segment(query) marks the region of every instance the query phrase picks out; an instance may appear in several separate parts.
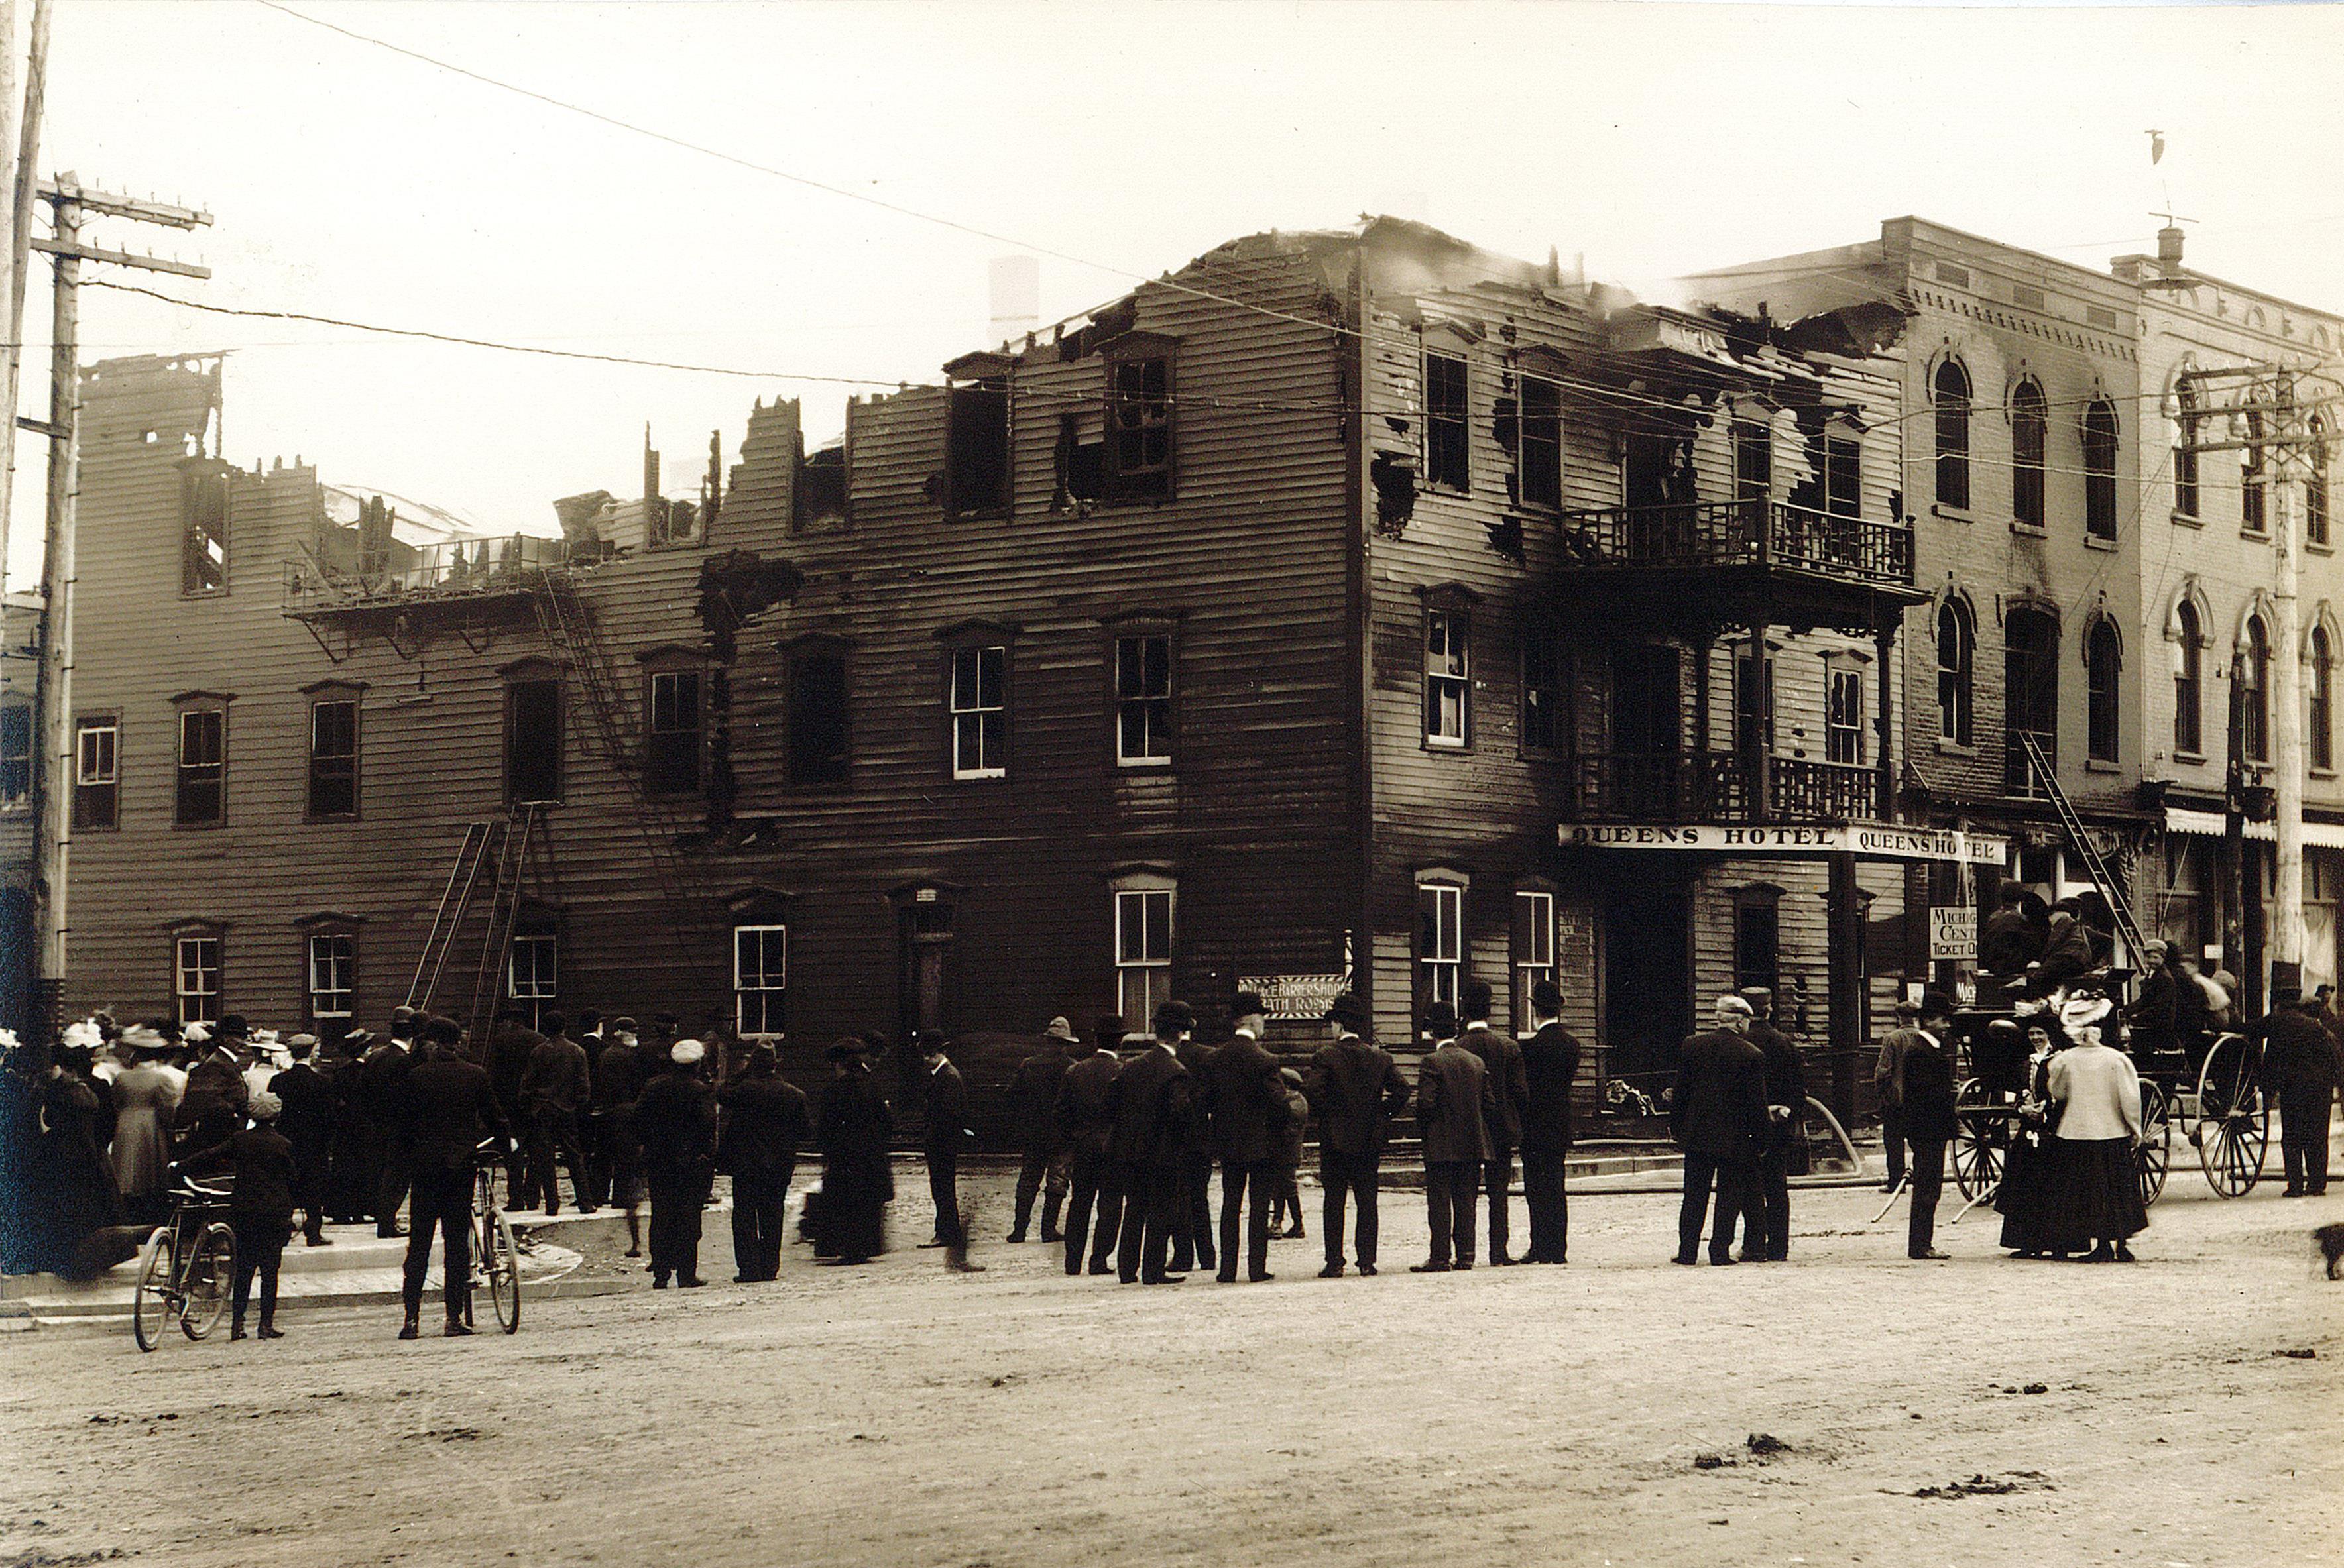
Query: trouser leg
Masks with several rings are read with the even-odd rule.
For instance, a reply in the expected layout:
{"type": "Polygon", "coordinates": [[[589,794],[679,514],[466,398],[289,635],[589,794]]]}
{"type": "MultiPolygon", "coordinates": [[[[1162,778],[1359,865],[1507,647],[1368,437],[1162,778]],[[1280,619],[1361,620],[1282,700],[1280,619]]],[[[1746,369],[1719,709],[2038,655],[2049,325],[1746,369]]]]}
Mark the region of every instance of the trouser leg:
{"type": "Polygon", "coordinates": [[[1739,1161],[1717,1164],[1714,1207],[1710,1235],[1709,1252],[1713,1263],[1730,1261],[1737,1217],[1748,1207],[1752,1167],[1739,1161]]]}
{"type": "MultiPolygon", "coordinates": [[[[1278,1201],[1279,1191],[1275,1168],[1266,1164],[1248,1168],[1247,1174],[1248,1192],[1246,1237],[1248,1278],[1258,1281],[1268,1274],[1268,1256],[1273,1209],[1278,1201]]],[[[1234,1260],[1225,1255],[1223,1266],[1234,1269],[1234,1260]]]]}
{"type": "MultiPolygon", "coordinates": [[[[1104,1271],[1117,1256],[1119,1239],[1133,1222],[1127,1170],[1108,1161],[1099,1156],[1099,1185],[1089,1266],[1093,1272],[1104,1271]]],[[[1077,1240],[1070,1233],[1069,1243],[1077,1240]]]]}
{"type": "Polygon", "coordinates": [[[1358,1264],[1372,1268],[1377,1261],[1379,1240],[1379,1157],[1371,1155],[1363,1158],[1353,1177],[1353,1194],[1356,1211],[1354,1255],[1358,1264]]]}
{"type": "Polygon", "coordinates": [[[1919,1256],[1933,1247],[1935,1216],[1943,1185],[1945,1143],[1933,1141],[1915,1141],[1910,1143],[1911,1209],[1908,1225],[1908,1255],[1919,1256]]]}
{"type": "Polygon", "coordinates": [[[1215,1269],[1217,1254],[1215,1241],[1210,1193],[1211,1159],[1200,1155],[1192,1157],[1186,1173],[1186,1188],[1183,1196],[1188,1212],[1197,1267],[1207,1270],[1215,1269]]]}
{"type": "MultiPolygon", "coordinates": [[[[1186,1177],[1175,1169],[1147,1168],[1141,1174],[1142,1190],[1145,1193],[1139,1277],[1143,1282],[1161,1282],[1167,1275],[1166,1259],[1171,1244],[1177,1211],[1187,1206],[1186,1177]]],[[[1127,1227],[1132,1222],[1127,1215],[1127,1227]]]]}
{"type": "Polygon", "coordinates": [[[1477,1240],[1477,1210],[1483,1169],[1481,1162],[1468,1162],[1458,1166],[1449,1187],[1452,1211],[1452,1235],[1456,1264],[1469,1267],[1475,1261],[1477,1240]]]}
{"type": "Polygon", "coordinates": [[[1430,1233],[1430,1261],[1448,1264],[1458,1258],[1456,1226],[1457,1208],[1455,1189],[1461,1180],[1470,1181],[1471,1166],[1461,1168],[1450,1162],[1428,1162],[1426,1169],[1428,1220],[1430,1233]]]}
{"type": "Polygon", "coordinates": [[[1347,1157],[1321,1150],[1322,1209],[1321,1219],[1323,1253],[1329,1267],[1344,1264],[1344,1219],[1350,1181],[1350,1161],[1347,1157]]]}
{"type": "Polygon", "coordinates": [[[741,1175],[736,1173],[734,1178],[731,1222],[732,1243],[736,1262],[736,1277],[744,1283],[763,1279],[761,1234],[762,1207],[741,1175]]]}
{"type": "Polygon", "coordinates": [[[600,1205],[594,1191],[592,1168],[587,1154],[580,1120],[574,1113],[561,1117],[556,1127],[558,1144],[563,1162],[570,1173],[574,1203],[580,1211],[591,1211],[600,1205]]]}
{"type": "Polygon", "coordinates": [[[255,1251],[240,1239],[235,1258],[231,1300],[232,1327],[240,1330],[244,1323],[258,1261],[255,1251]]]}
{"type": "Polygon", "coordinates": [[[259,1325],[262,1329],[272,1328],[278,1301],[279,1279],[284,1243],[272,1236],[258,1258],[260,1284],[259,1325]]]}
{"type": "Polygon", "coordinates": [[[1047,1162],[1046,1151],[1029,1149],[1024,1152],[1015,1189],[1015,1203],[1011,1239],[1023,1241],[1028,1230],[1036,1200],[1040,1191],[1047,1162]]]}
{"type": "Polygon", "coordinates": [[[1683,1156],[1682,1190],[1680,1207],[1678,1259],[1692,1262],[1698,1255],[1702,1230],[1703,1218],[1708,1206],[1712,1183],[1719,1167],[1709,1155],[1689,1151],[1683,1156]]]}
{"type": "Polygon", "coordinates": [[[1502,1149],[1497,1151],[1497,1156],[1484,1164],[1484,1178],[1488,1209],[1488,1257],[1493,1263],[1510,1257],[1510,1195],[1513,1175],[1513,1151],[1502,1149]]]}
{"type": "Polygon", "coordinates": [[[1761,1164],[1762,1191],[1759,1198],[1765,1215],[1763,1256],[1773,1261],[1787,1258],[1790,1232],[1790,1196],[1787,1181],[1787,1151],[1778,1149],[1771,1151],[1761,1164]]]}
{"type": "MultiPolygon", "coordinates": [[[[1221,1168],[1219,1228],[1219,1278],[1232,1281],[1238,1276],[1242,1212],[1250,1186],[1258,1219],[1262,1194],[1258,1167],[1224,1161],[1221,1168]]],[[[1245,1226],[1246,1241],[1249,1246],[1252,1227],[1245,1226]]]]}
{"type": "Polygon", "coordinates": [[[1551,1255],[1551,1217],[1548,1189],[1551,1158],[1542,1152],[1525,1149],[1522,1154],[1522,1178],[1528,1221],[1529,1241],[1525,1256],[1532,1261],[1541,1261],[1551,1255]]]}
{"type": "Polygon", "coordinates": [[[389,1233],[396,1229],[399,1207],[406,1199],[410,1182],[405,1154],[394,1145],[386,1149],[378,1174],[375,1196],[375,1214],[379,1233],[389,1233]]]}
{"type": "Polygon", "coordinates": [[[1066,1273],[1075,1275],[1081,1271],[1085,1250],[1089,1243],[1088,1226],[1099,1192],[1098,1174],[1090,1154],[1075,1154],[1069,1167],[1070,1188],[1066,1211],[1063,1253],[1066,1273]]]}
{"type": "Polygon", "coordinates": [[[1896,1106],[1884,1104],[1882,1109],[1882,1127],[1886,1162],[1886,1179],[1892,1185],[1906,1172],[1906,1163],[1901,1110],[1896,1106]]]}
{"type": "Polygon", "coordinates": [[[929,1181],[935,1211],[935,1237],[949,1248],[965,1247],[966,1243],[956,1199],[956,1152],[931,1151],[928,1156],[929,1181]]]}
{"type": "MultiPolygon", "coordinates": [[[[1150,1208],[1149,1172],[1136,1165],[1117,1166],[1117,1179],[1125,1196],[1118,1233],[1115,1240],[1118,1274],[1126,1284],[1138,1280],[1144,1241],[1143,1231],[1151,1220],[1150,1208]]],[[[1103,1214],[1101,1218],[1102,1241],[1106,1240],[1103,1214]]]]}

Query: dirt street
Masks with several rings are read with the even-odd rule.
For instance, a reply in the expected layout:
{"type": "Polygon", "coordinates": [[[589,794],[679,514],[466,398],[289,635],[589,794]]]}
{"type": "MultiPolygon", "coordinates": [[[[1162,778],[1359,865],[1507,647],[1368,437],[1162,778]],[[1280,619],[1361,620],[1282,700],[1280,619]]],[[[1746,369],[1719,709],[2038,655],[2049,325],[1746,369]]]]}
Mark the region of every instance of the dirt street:
{"type": "Polygon", "coordinates": [[[141,1356],[125,1329],[35,1332],[0,1339],[0,1566],[136,1559],[184,1568],[379,1563],[1041,1565],[1115,1563],[2129,1564],[2274,1568],[2344,1563],[2344,1286],[2317,1280],[2308,1231],[2344,1214],[2344,1199],[2216,1201],[2181,1168],[2132,1267],[2006,1261],[1983,1211],[1941,1238],[1954,1262],[1904,1261],[1901,1216],[1869,1231],[1876,1192],[1798,1194],[1791,1265],[1674,1269],[1672,1199],[1584,1196],[1573,1203],[1571,1266],[1411,1277],[1425,1243],[1420,1196],[1387,1197],[1383,1275],[1320,1282],[1316,1189],[1305,1188],[1312,1237],[1274,1246],[1275,1283],[1150,1289],[1062,1277],[1052,1248],[1000,1245],[1006,1195],[990,1175],[976,1203],[989,1272],[955,1277],[927,1251],[925,1196],[914,1179],[893,1216],[899,1250],[867,1270],[817,1269],[795,1248],[775,1285],[735,1287],[721,1221],[702,1251],[709,1289],[536,1303],[519,1336],[396,1343],[396,1309],[303,1311],[277,1344],[176,1342],[141,1356]]]}

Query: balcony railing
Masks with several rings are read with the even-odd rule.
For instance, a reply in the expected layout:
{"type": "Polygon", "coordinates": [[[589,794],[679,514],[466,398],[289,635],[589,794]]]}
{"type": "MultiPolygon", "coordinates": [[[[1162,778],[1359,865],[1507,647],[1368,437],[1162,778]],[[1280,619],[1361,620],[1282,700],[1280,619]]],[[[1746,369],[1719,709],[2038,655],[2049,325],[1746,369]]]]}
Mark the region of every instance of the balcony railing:
{"type": "Polygon", "coordinates": [[[377,569],[340,568],[306,558],[287,563],[283,608],[288,614],[384,607],[423,600],[527,591],[546,572],[567,564],[564,539],[516,535],[496,538],[440,542],[414,548],[400,547],[392,559],[377,569]]]}
{"type": "Polygon", "coordinates": [[[1563,513],[1560,519],[1566,565],[1578,568],[1687,568],[1753,565],[1856,583],[1911,587],[1915,577],[1912,530],[1899,523],[1838,515],[1782,502],[1750,499],[1586,509],[1563,513]]]}
{"type": "Polygon", "coordinates": [[[1866,767],[1778,757],[1766,759],[1769,799],[1762,817],[1743,757],[1729,750],[1646,755],[1619,754],[1581,755],[1572,759],[1568,809],[1578,821],[1834,823],[1881,817],[1877,771],[1866,767]]]}

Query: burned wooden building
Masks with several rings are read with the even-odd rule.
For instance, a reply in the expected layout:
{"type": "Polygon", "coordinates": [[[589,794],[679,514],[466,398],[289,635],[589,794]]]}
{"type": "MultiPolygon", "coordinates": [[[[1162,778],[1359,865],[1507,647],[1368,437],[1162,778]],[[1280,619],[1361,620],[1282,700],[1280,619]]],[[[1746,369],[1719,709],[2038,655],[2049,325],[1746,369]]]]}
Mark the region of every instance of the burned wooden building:
{"type": "Polygon", "coordinates": [[[1867,1005],[1908,977],[1867,934],[1907,924],[1905,862],[1998,853],[1954,835],[1896,829],[1905,612],[1923,600],[1902,481],[1897,367],[1851,343],[1794,345],[1763,316],[1674,310],[1389,218],[1347,231],[1244,237],[1078,320],[945,365],[938,384],[849,403],[843,443],[808,454],[793,402],[762,403],[692,495],[566,498],[560,538],[432,532],[395,503],[338,494],[299,462],[243,468],[216,450],[217,362],[116,360],[86,377],[72,1004],[340,1028],[429,990],[443,1010],[597,1006],[813,1047],[846,1030],[1020,1030],[1186,997],[1212,1019],[1242,982],[1265,984],[1298,1018],[1346,983],[1369,995],[1383,1039],[1410,1041],[1422,1007],[1486,980],[1516,1025],[1530,985],[1554,978],[1609,1075],[1660,1072],[1702,992],[1765,982],[1812,1041],[1860,1040],[1867,1005]]]}

